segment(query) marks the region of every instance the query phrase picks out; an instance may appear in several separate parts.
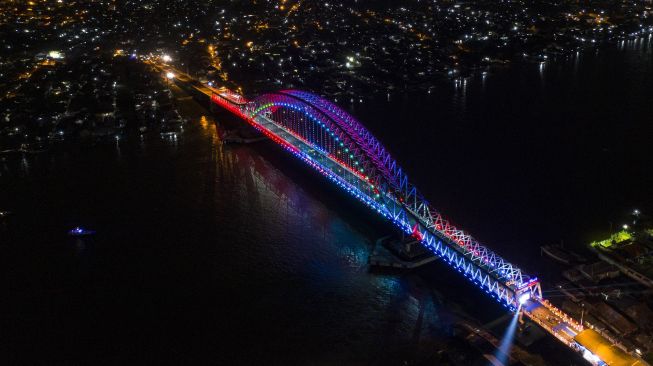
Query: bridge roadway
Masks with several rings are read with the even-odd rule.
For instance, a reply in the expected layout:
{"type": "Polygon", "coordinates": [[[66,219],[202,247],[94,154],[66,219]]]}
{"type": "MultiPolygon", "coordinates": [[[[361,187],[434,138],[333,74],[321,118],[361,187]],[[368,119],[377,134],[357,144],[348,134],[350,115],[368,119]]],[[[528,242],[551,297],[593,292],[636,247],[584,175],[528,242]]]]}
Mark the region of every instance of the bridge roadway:
{"type": "MultiPolygon", "coordinates": [[[[218,89],[198,82],[187,75],[167,65],[150,61],[151,65],[163,72],[171,71],[175,73],[177,81],[191,86],[211,99],[211,101],[232,112],[317,170],[329,179],[346,190],[369,207],[391,220],[403,231],[415,234],[413,225],[419,223],[426,227],[417,214],[391,194],[379,191],[361,174],[340,163],[318,148],[264,114],[254,114],[246,108],[246,100],[241,96],[222,88],[218,89]],[[409,222],[400,221],[401,216],[410,218],[409,222]],[[402,210],[406,215],[398,215],[397,210],[402,210]]],[[[586,332],[582,325],[566,314],[552,305],[538,294],[531,292],[529,298],[518,303],[515,307],[509,306],[513,310],[518,310],[560,341],[575,351],[580,353],[593,365],[647,365],[642,360],[631,356],[606,339],[601,337],[600,343],[610,350],[598,350],[599,355],[590,352],[591,345],[581,344],[576,340],[580,334],[586,332]]],[[[433,246],[422,242],[437,255],[448,261],[455,268],[462,272],[460,266],[456,265],[456,260],[465,259],[462,255],[452,261],[450,255],[465,254],[460,247],[438,235],[433,246]]],[[[421,236],[432,234],[427,230],[416,233],[421,236]]],[[[510,292],[516,290],[499,283],[510,292]]],[[[513,294],[512,301],[517,301],[517,294],[513,294]]],[[[477,269],[480,263],[472,263],[477,269]]]]}

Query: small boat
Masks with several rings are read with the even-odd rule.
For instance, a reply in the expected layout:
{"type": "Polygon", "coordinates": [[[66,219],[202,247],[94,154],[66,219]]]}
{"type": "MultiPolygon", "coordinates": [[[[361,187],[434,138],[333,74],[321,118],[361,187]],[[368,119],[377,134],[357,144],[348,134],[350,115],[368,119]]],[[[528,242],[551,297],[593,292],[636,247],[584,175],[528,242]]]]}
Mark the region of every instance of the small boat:
{"type": "Polygon", "coordinates": [[[89,236],[95,234],[95,231],[89,230],[87,230],[81,227],[76,227],[71,230],[67,233],[71,236],[79,237],[84,236],[89,236]]]}

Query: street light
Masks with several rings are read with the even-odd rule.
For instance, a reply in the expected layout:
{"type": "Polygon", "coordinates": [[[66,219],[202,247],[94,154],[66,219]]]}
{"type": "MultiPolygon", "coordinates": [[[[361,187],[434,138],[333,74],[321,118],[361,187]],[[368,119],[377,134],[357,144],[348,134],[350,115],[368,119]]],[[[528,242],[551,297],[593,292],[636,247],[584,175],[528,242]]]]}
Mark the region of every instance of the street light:
{"type": "Polygon", "coordinates": [[[170,85],[170,81],[175,78],[175,74],[171,72],[167,72],[165,76],[166,76],[166,83],[169,88],[170,85]]]}
{"type": "Polygon", "coordinates": [[[169,55],[165,54],[162,56],[162,60],[167,63],[168,62],[172,61],[171,60],[171,57],[169,55]]]}
{"type": "Polygon", "coordinates": [[[630,227],[626,224],[625,224],[622,226],[624,230],[626,230],[630,227]]]}

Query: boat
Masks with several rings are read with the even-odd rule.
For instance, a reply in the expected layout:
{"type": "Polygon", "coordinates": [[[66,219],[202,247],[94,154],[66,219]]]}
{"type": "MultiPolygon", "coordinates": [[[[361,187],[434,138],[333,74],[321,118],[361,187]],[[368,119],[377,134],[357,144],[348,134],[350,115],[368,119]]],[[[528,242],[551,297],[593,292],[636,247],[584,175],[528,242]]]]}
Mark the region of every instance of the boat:
{"type": "Polygon", "coordinates": [[[581,263],[586,262],[585,258],[564,248],[562,245],[545,245],[541,247],[541,253],[545,254],[554,260],[564,264],[569,265],[573,263],[581,263]]]}
{"type": "Polygon", "coordinates": [[[8,217],[8,216],[12,214],[11,213],[10,211],[0,211],[0,219],[2,219],[8,217]]]}
{"type": "Polygon", "coordinates": [[[78,226],[69,231],[68,234],[71,236],[80,237],[85,236],[89,236],[95,234],[95,231],[91,230],[87,230],[83,228],[78,226]]]}

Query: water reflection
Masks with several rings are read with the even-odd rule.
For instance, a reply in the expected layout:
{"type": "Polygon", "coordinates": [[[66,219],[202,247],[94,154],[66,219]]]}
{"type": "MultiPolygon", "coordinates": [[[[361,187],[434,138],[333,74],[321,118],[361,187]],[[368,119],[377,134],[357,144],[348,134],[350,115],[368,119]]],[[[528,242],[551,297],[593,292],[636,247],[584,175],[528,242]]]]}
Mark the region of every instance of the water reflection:
{"type": "Polygon", "coordinates": [[[165,143],[166,141],[167,145],[173,148],[173,151],[177,151],[177,150],[179,146],[179,133],[175,132],[173,133],[161,133],[161,138],[165,143]]]}
{"type": "Polygon", "coordinates": [[[121,157],[122,156],[120,143],[121,139],[122,138],[118,135],[116,135],[114,139],[114,142],[116,157],[119,161],[121,157]]]}
{"type": "Polygon", "coordinates": [[[456,107],[456,109],[462,112],[466,110],[467,96],[468,78],[456,78],[454,81],[454,86],[453,103],[456,107]]]}
{"type": "Polygon", "coordinates": [[[74,240],[74,244],[75,252],[78,257],[83,257],[86,250],[86,243],[84,239],[79,238],[75,238],[74,240]]]}
{"type": "Polygon", "coordinates": [[[29,160],[27,156],[23,154],[21,157],[20,163],[21,167],[21,170],[24,175],[29,175],[30,171],[31,162],[29,160]]]}

